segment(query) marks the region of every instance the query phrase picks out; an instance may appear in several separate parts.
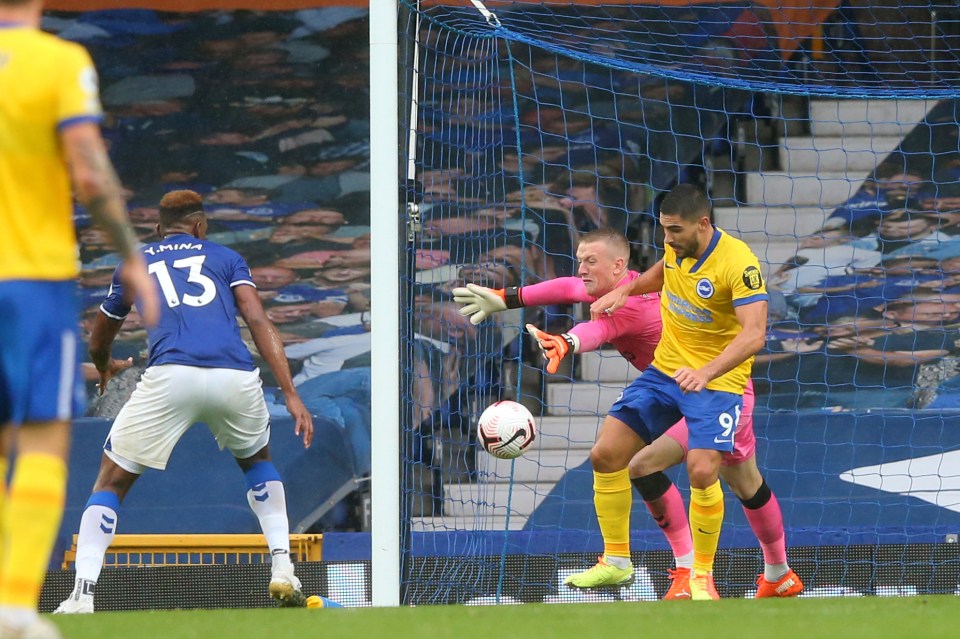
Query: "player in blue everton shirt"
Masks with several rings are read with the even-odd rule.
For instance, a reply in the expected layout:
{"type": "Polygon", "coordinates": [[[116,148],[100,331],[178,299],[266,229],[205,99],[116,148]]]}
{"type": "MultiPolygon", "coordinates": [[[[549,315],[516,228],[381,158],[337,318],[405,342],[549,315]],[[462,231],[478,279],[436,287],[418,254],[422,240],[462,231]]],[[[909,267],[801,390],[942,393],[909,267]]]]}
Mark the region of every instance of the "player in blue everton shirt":
{"type": "MultiPolygon", "coordinates": [[[[220,446],[233,454],[246,477],[248,502],[259,521],[271,552],[273,570],[268,592],[283,606],[305,606],[305,600],[289,557],[289,529],[283,485],[269,454],[269,419],[258,370],[239,333],[238,311],[248,326],[258,350],[274,374],[295,423],[295,431],[309,447],[313,434],[312,419],[294,387],[280,337],[264,311],[245,260],[236,252],[205,239],[207,224],[200,195],[192,191],[173,191],[160,202],[159,240],[140,249],[159,288],[162,312],[157,326],[148,329],[149,353],[148,366],[131,397],[118,414],[105,444],[99,475],[82,516],[77,544],[75,591],[56,609],[59,614],[93,612],[93,595],[105,553],[115,534],[120,503],[137,479],[148,468],[163,470],[179,438],[196,422],[206,422],[220,446]]],[[[100,393],[112,377],[132,364],[132,360],[111,359],[111,346],[133,303],[115,274],[112,287],[97,316],[90,340],[90,355],[100,374],[100,393]]]]}

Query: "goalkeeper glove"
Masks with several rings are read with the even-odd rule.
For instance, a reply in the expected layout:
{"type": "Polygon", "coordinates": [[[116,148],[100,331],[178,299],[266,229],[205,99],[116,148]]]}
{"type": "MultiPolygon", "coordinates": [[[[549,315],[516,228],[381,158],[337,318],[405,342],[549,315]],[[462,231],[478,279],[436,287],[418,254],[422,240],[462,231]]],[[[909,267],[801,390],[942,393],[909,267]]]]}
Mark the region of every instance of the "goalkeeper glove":
{"type": "Polygon", "coordinates": [[[577,336],[567,333],[559,335],[555,335],[544,332],[531,324],[527,324],[526,329],[537,342],[547,362],[546,371],[551,374],[556,373],[563,358],[571,352],[575,354],[579,352],[580,343],[577,336]]]}
{"type": "Polygon", "coordinates": [[[456,303],[463,305],[459,311],[461,315],[469,316],[472,324],[476,325],[494,313],[501,312],[509,309],[522,307],[519,287],[511,287],[504,289],[492,289],[480,286],[469,282],[465,287],[454,288],[452,292],[456,303]]]}

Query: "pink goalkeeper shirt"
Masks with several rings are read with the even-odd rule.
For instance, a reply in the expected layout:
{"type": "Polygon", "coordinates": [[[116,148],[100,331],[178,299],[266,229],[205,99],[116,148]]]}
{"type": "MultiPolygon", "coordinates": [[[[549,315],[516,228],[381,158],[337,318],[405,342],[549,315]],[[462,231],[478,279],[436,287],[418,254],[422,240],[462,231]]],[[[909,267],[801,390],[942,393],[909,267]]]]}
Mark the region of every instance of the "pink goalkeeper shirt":
{"type": "MultiPolygon", "coordinates": [[[[636,368],[642,371],[650,364],[661,333],[660,302],[658,293],[629,297],[625,306],[611,315],[577,324],[569,332],[580,340],[580,353],[595,350],[608,342],[636,368]]],[[[524,306],[536,306],[552,304],[593,303],[597,298],[588,294],[581,279],[577,277],[562,277],[540,283],[522,287],[521,295],[524,306]]],[[[640,275],[634,271],[629,271],[617,286],[623,286],[640,275]]]]}
{"type": "MultiPolygon", "coordinates": [[[[610,343],[626,359],[642,372],[650,364],[661,334],[660,300],[658,294],[646,294],[641,296],[631,296],[624,307],[616,311],[613,315],[577,324],[568,333],[576,335],[580,341],[580,353],[595,350],[605,343],[610,343]]],[[[528,306],[567,303],[593,302],[596,298],[587,294],[581,280],[576,277],[565,277],[523,287],[521,291],[523,305],[528,306]]],[[[743,410],[736,428],[735,447],[733,453],[724,453],[721,464],[727,466],[737,465],[753,457],[755,453],[755,440],[752,416],[754,405],[754,394],[752,380],[748,380],[743,399],[743,410]]],[[[688,442],[688,432],[685,420],[681,420],[664,433],[680,444],[686,456],[688,442]]],[[[638,276],[638,272],[628,271],[627,275],[618,286],[627,284],[638,276]]]]}

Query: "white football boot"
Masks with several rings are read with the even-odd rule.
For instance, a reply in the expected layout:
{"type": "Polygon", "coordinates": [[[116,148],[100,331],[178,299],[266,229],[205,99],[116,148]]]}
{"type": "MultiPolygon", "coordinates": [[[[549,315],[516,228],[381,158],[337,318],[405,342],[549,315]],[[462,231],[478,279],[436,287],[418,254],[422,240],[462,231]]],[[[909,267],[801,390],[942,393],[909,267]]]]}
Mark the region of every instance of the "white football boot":
{"type": "Polygon", "coordinates": [[[285,566],[276,568],[272,571],[272,575],[269,587],[269,593],[272,598],[278,602],[281,607],[306,607],[306,599],[301,590],[301,583],[298,578],[294,575],[294,569],[290,563],[285,566]]]}
{"type": "Polygon", "coordinates": [[[54,610],[53,614],[89,614],[94,612],[94,593],[95,582],[82,579],[78,579],[74,589],[70,596],[65,600],[54,610]]]}

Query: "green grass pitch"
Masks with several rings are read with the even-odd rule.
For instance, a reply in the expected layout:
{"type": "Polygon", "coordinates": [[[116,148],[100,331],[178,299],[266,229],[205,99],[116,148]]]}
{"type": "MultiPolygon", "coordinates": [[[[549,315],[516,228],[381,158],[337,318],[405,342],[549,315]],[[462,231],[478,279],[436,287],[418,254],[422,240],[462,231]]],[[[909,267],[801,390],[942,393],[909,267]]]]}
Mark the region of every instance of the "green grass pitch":
{"type": "Polygon", "coordinates": [[[309,639],[401,638],[438,639],[576,638],[631,639],[675,638],[714,639],[784,638],[795,639],[919,639],[957,636],[960,625],[960,598],[953,596],[926,596],[899,598],[876,597],[753,601],[732,599],[715,602],[675,602],[494,606],[436,606],[390,609],[285,609],[123,612],[53,618],[67,639],[309,639]]]}

